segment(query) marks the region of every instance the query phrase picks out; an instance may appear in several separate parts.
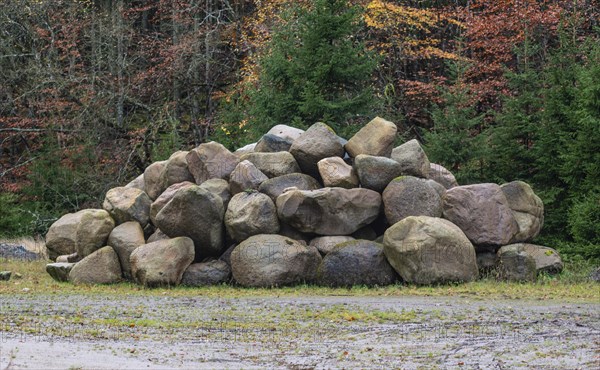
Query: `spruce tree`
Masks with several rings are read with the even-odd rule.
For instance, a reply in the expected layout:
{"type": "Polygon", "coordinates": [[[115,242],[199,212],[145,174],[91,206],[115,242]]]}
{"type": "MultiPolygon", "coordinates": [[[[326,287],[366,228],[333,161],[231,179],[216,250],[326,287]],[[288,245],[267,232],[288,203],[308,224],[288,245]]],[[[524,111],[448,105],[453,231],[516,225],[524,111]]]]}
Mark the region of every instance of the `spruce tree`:
{"type": "Polygon", "coordinates": [[[252,92],[250,109],[252,128],[264,131],[271,125],[294,123],[301,126],[308,126],[321,119],[331,124],[337,129],[341,129],[341,124],[350,116],[368,112],[373,102],[372,92],[368,85],[376,64],[375,58],[356,37],[360,27],[358,9],[348,5],[347,1],[339,0],[314,0],[309,8],[294,6],[287,16],[285,22],[273,35],[268,54],[263,57],[260,62],[261,72],[257,89],[252,92]]]}

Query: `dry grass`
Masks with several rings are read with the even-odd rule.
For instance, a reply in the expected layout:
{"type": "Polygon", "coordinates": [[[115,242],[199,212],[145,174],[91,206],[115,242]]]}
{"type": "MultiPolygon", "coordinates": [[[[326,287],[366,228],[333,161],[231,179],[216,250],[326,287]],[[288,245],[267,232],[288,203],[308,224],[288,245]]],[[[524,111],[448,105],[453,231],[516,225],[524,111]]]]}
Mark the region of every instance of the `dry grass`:
{"type": "Polygon", "coordinates": [[[4,243],[14,245],[20,245],[29,251],[36,253],[40,255],[45,259],[49,258],[48,257],[48,252],[45,244],[45,240],[39,237],[33,238],[35,237],[18,237],[20,238],[4,239],[0,239],[0,243],[4,243]]]}
{"type": "Polygon", "coordinates": [[[399,284],[385,287],[369,287],[359,286],[348,289],[344,288],[332,288],[304,285],[274,289],[264,289],[244,288],[227,285],[199,288],[182,287],[149,289],[127,282],[111,285],[78,286],[68,283],[60,283],[53,280],[45,271],[45,261],[23,262],[0,260],[0,270],[10,270],[23,276],[19,278],[14,278],[7,282],[0,282],[0,294],[82,294],[113,295],[155,295],[178,297],[195,297],[200,295],[213,298],[258,297],[334,296],[444,296],[467,297],[474,300],[505,299],[547,300],[575,302],[600,302],[599,284],[585,279],[573,279],[568,269],[557,277],[542,277],[535,283],[509,283],[486,279],[464,284],[454,284],[435,286],[420,286],[399,284]]]}

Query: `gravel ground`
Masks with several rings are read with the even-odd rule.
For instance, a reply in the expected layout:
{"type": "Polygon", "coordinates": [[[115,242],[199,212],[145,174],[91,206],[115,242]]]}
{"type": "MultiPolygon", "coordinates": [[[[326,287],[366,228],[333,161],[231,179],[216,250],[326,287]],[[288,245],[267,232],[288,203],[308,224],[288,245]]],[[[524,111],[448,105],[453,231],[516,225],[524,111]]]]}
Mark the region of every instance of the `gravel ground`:
{"type": "Polygon", "coordinates": [[[525,368],[548,369],[600,369],[600,304],[515,300],[485,300],[449,297],[367,297],[345,296],[278,298],[229,298],[225,299],[157,297],[113,297],[93,295],[34,295],[0,296],[0,370],[30,368],[90,369],[205,368],[381,368],[502,369],[525,368]]]}

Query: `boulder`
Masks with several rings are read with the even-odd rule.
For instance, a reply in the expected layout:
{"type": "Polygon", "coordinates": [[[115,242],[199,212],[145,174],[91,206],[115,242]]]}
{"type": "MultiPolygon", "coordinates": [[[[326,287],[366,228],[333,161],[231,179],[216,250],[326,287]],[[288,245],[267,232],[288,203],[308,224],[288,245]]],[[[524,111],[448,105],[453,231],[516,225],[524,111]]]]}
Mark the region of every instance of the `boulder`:
{"type": "Polygon", "coordinates": [[[250,144],[249,144],[237,149],[233,154],[237,156],[238,158],[245,154],[254,152],[255,146],[256,148],[257,143],[252,143],[250,144]]]}
{"type": "Polygon", "coordinates": [[[390,157],[397,132],[397,128],[395,124],[379,117],[376,117],[355,134],[344,147],[351,157],[356,157],[361,154],[376,156],[390,157]]]}
{"type": "Polygon", "coordinates": [[[235,241],[240,242],[254,235],[263,234],[277,234],[280,228],[275,205],[269,196],[265,194],[257,192],[248,193],[244,192],[235,195],[230,202],[224,218],[226,228],[228,233],[235,241]]]}
{"type": "Polygon", "coordinates": [[[266,180],[259,185],[258,190],[267,195],[275,202],[276,202],[277,197],[283,193],[285,189],[294,187],[300,190],[315,190],[321,188],[321,187],[318,181],[312,177],[308,175],[300,173],[289,174],[280,176],[266,180]]]}
{"type": "Polygon", "coordinates": [[[146,240],[146,243],[149,243],[154,242],[160,240],[170,239],[169,236],[164,233],[159,229],[156,229],[154,233],[146,240]]]}
{"type": "Polygon", "coordinates": [[[136,282],[145,286],[174,286],[179,284],[185,271],[194,260],[194,243],[190,238],[184,237],[178,237],[173,239],[161,240],[140,246],[134,250],[130,257],[132,274],[136,282]]]}
{"type": "Polygon", "coordinates": [[[559,253],[555,249],[547,247],[530,244],[520,243],[510,245],[515,248],[523,251],[532,256],[535,262],[537,273],[544,272],[550,274],[556,274],[561,272],[565,268],[559,253]]]}
{"type": "Polygon", "coordinates": [[[394,283],[397,279],[397,275],[395,271],[388,262],[384,253],[382,245],[371,241],[361,240],[355,240],[340,244],[324,257],[317,271],[317,283],[321,285],[337,287],[347,287],[355,285],[364,285],[371,286],[375,285],[382,286],[388,285],[394,283]]]}
{"type": "Polygon", "coordinates": [[[218,178],[228,180],[231,173],[235,168],[239,162],[239,158],[232,153],[225,147],[221,144],[213,141],[208,143],[204,143],[189,152],[186,158],[189,170],[193,176],[197,184],[200,184],[207,180],[214,178],[218,178]]]}
{"type": "Polygon", "coordinates": [[[62,255],[57,257],[56,260],[57,263],[74,263],[79,262],[82,258],[76,253],[71,253],[73,254],[66,255],[62,255]]]}
{"type": "Polygon", "coordinates": [[[117,225],[130,221],[134,221],[140,223],[143,227],[148,223],[150,215],[150,209],[152,202],[148,195],[144,191],[134,188],[118,187],[109,190],[106,194],[103,205],[103,207],[111,216],[115,221],[117,225]]]}
{"type": "Polygon", "coordinates": [[[0,271],[0,281],[9,281],[12,275],[12,271],[0,271]]]}
{"type": "Polygon", "coordinates": [[[227,263],[221,260],[213,260],[211,261],[191,264],[184,272],[181,282],[182,285],[195,287],[215,285],[221,284],[229,282],[231,275],[231,269],[227,263]]]}
{"type": "Polygon", "coordinates": [[[254,165],[254,164],[247,160],[244,160],[239,163],[231,174],[229,185],[231,193],[236,194],[248,190],[257,190],[261,184],[269,178],[254,165]]]}
{"type": "Polygon", "coordinates": [[[476,246],[505,245],[509,243],[518,232],[519,228],[512,211],[504,194],[499,185],[488,183],[454,187],[447,190],[443,198],[443,217],[457,225],[476,246]]]}
{"type": "Polygon", "coordinates": [[[309,245],[314,247],[324,256],[331,252],[337,245],[350,241],[354,241],[356,238],[349,236],[321,236],[323,237],[318,237],[311,240],[309,245]]]}
{"type": "Polygon", "coordinates": [[[177,151],[170,156],[161,173],[160,178],[160,182],[163,190],[174,184],[185,182],[193,182],[194,178],[190,172],[188,166],[187,159],[188,151],[177,151]]]}
{"type": "Polygon", "coordinates": [[[320,160],[317,164],[318,170],[324,184],[324,186],[329,187],[355,188],[359,186],[359,180],[355,170],[340,157],[330,157],[320,160]]]}
{"type": "Polygon", "coordinates": [[[285,140],[292,141],[292,142],[301,136],[305,132],[304,130],[285,125],[280,124],[273,127],[267,132],[267,135],[272,135],[276,136],[285,140]]]}
{"type": "Polygon", "coordinates": [[[51,226],[46,236],[46,246],[48,250],[50,259],[54,259],[60,255],[65,255],[77,252],[82,258],[87,256],[96,250],[106,245],[107,238],[116,224],[107,211],[94,209],[86,209],[78,212],[64,215],[51,226]]]}
{"type": "Polygon", "coordinates": [[[69,281],[75,284],[112,284],[121,281],[122,273],[118,255],[111,246],[106,246],[88,255],[72,267],[69,276],[69,281]]]}
{"type": "Polygon", "coordinates": [[[295,284],[314,280],[317,268],[322,260],[316,248],[306,246],[295,240],[279,235],[262,234],[253,236],[236,246],[231,255],[231,266],[234,279],[242,286],[251,287],[271,287],[295,284]]]}
{"type": "Polygon", "coordinates": [[[424,151],[416,139],[413,139],[393,149],[391,158],[401,164],[401,173],[404,175],[408,175],[423,178],[428,178],[430,167],[430,163],[424,151]]]}
{"type": "Polygon", "coordinates": [[[214,194],[220,196],[223,201],[224,208],[227,209],[228,204],[232,196],[230,189],[229,183],[225,180],[221,179],[215,179],[210,179],[204,182],[199,186],[204,189],[205,189],[214,194]]]}
{"type": "Polygon", "coordinates": [[[186,181],[181,183],[173,184],[170,186],[153,202],[150,207],[149,217],[152,223],[156,226],[156,216],[166,205],[174,196],[179,190],[196,184],[186,181]]]}
{"type": "Polygon", "coordinates": [[[535,259],[531,254],[526,251],[522,244],[514,244],[501,247],[498,251],[498,275],[500,279],[510,281],[522,282],[527,281],[532,282],[536,280],[537,272],[535,259]]]}
{"type": "Polygon", "coordinates": [[[108,238],[108,245],[112,247],[118,255],[123,275],[127,279],[131,278],[130,255],[136,248],[146,243],[143,230],[138,222],[126,222],[114,228],[108,238]]]}
{"type": "Polygon", "coordinates": [[[378,192],[382,192],[394,178],[400,176],[402,168],[400,164],[394,160],[386,157],[360,154],[361,155],[356,156],[354,162],[354,168],[358,176],[361,186],[368,189],[374,190],[378,192]]]}
{"type": "Polygon", "coordinates": [[[441,217],[442,213],[442,199],[436,189],[429,184],[427,180],[410,176],[403,176],[392,180],[383,192],[382,197],[385,215],[390,225],[394,224],[409,216],[420,216],[441,217]]]}
{"type": "Polygon", "coordinates": [[[69,280],[69,276],[70,272],[75,264],[76,263],[62,262],[58,262],[56,263],[51,263],[46,265],[46,271],[55,281],[62,282],[66,282],[69,280]]]}
{"type": "Polygon", "coordinates": [[[324,123],[319,122],[314,124],[305,132],[298,137],[293,143],[289,150],[296,160],[303,172],[313,176],[318,176],[319,174],[317,163],[322,159],[330,157],[343,157],[344,153],[344,149],[337,136],[333,130],[324,123]]]}
{"type": "Polygon", "coordinates": [[[443,186],[444,188],[449,189],[453,187],[458,186],[456,179],[452,173],[444,167],[438,164],[430,163],[430,170],[429,168],[428,178],[435,181],[443,186]]]}
{"type": "Polygon", "coordinates": [[[454,224],[444,219],[425,216],[410,216],[395,224],[384,233],[384,251],[388,260],[392,266],[406,282],[420,284],[431,284],[456,281],[463,282],[471,281],[477,278],[478,272],[474,247],[462,231],[454,224]]]}
{"type": "Polygon", "coordinates": [[[280,220],[303,232],[325,235],[349,235],[375,220],[378,216],[381,205],[381,196],[377,192],[367,189],[325,188],[311,191],[291,190],[285,192],[277,198],[277,209],[280,220]]]}
{"type": "Polygon", "coordinates": [[[259,140],[254,149],[254,152],[272,152],[289,151],[290,148],[294,140],[284,138],[271,134],[266,134],[259,140]]]}
{"type": "Polygon", "coordinates": [[[179,190],[171,200],[156,216],[157,227],[168,236],[172,238],[184,236],[190,238],[194,242],[196,258],[203,258],[209,256],[219,256],[223,247],[223,222],[224,210],[222,198],[196,185],[179,190]]]}
{"type": "Polygon", "coordinates": [[[150,198],[150,199],[154,200],[164,191],[163,184],[161,181],[161,175],[167,161],[160,161],[153,163],[146,168],[144,172],[144,177],[145,191],[150,198]]]}
{"type": "Polygon", "coordinates": [[[127,184],[126,183],[125,187],[130,188],[135,188],[141,190],[145,192],[144,174],[142,174],[127,184]]]}
{"type": "Polygon", "coordinates": [[[288,174],[301,172],[300,168],[292,155],[288,152],[263,153],[253,152],[241,156],[240,161],[248,160],[258,168],[265,175],[270,178],[276,177],[288,174]]]}
{"type": "Polygon", "coordinates": [[[530,240],[536,237],[539,233],[543,225],[544,217],[544,208],[542,200],[534,193],[532,189],[527,183],[520,181],[515,181],[499,186],[506,197],[509,206],[518,225],[519,231],[513,237],[511,242],[522,242],[530,240]]]}

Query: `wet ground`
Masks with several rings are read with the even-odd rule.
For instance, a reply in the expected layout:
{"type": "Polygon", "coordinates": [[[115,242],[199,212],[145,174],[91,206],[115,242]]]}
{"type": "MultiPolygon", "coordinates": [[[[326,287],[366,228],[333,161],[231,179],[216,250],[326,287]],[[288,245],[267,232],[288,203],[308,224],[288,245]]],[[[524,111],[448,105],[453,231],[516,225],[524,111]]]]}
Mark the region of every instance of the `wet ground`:
{"type": "Polygon", "coordinates": [[[379,368],[502,369],[525,368],[548,369],[600,369],[600,304],[517,300],[484,300],[450,297],[368,297],[342,296],[282,298],[205,298],[140,296],[122,297],[91,295],[23,295],[3,296],[0,308],[0,369],[51,368],[67,369],[164,368],[285,368],[300,369],[323,368],[379,368]]]}

